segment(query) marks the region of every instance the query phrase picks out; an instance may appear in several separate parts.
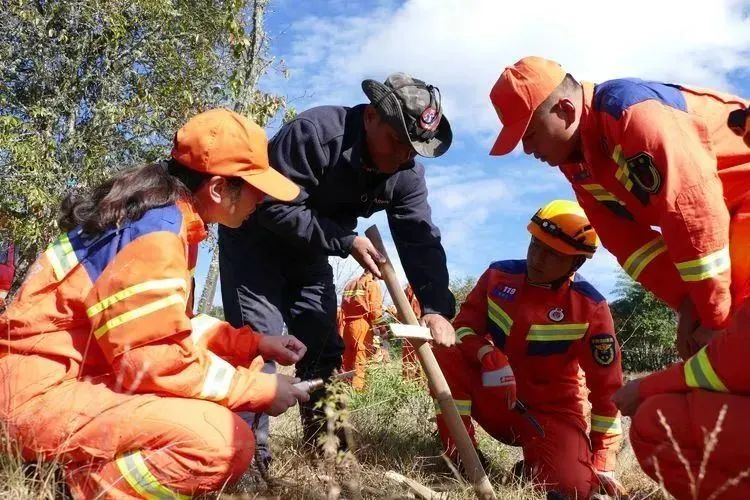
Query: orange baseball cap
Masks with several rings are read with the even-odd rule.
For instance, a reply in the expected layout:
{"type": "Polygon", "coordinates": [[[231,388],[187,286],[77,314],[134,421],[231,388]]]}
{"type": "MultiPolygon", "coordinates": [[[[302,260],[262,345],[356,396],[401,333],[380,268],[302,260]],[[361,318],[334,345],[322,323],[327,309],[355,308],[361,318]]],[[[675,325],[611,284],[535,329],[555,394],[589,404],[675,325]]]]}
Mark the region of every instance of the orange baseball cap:
{"type": "Polygon", "coordinates": [[[535,56],[531,56],[522,59],[512,66],[506,67],[493,87],[490,93],[490,98],[494,108],[503,125],[498,137],[490,152],[490,155],[504,155],[511,152],[521,140],[530,122],[532,115],[539,105],[546,100],[565,78],[566,73],[558,63],[535,56]]]}
{"type": "Polygon", "coordinates": [[[264,130],[252,121],[247,118],[227,109],[217,108],[199,114],[190,119],[176,134],[171,155],[177,162],[193,170],[223,177],[240,177],[251,185],[270,196],[282,201],[290,201],[297,197],[300,191],[299,187],[270,166],[267,151],[268,140],[264,130]]]}

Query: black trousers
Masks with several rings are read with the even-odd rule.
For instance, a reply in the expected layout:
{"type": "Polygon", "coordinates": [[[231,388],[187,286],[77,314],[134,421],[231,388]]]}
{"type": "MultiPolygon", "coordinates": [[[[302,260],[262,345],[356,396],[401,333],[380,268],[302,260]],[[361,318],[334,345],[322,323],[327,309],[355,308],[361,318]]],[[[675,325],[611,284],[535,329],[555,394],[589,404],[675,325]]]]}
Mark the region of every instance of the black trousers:
{"type": "MultiPolygon", "coordinates": [[[[307,348],[306,355],[296,364],[296,376],[304,380],[318,377],[327,378],[335,369],[340,367],[344,344],[337,331],[336,320],[337,301],[332,269],[325,255],[290,246],[273,234],[255,224],[252,218],[237,230],[219,226],[220,269],[222,298],[226,320],[235,327],[249,325],[258,332],[269,335],[281,335],[285,323],[290,334],[298,338],[307,348]]],[[[258,449],[263,457],[270,457],[268,442],[268,418],[264,414],[254,427],[258,449]]],[[[301,409],[306,438],[310,438],[316,433],[318,425],[312,407],[318,395],[301,409]]],[[[273,363],[268,363],[265,371],[272,372],[275,367],[273,363]]],[[[242,416],[251,423],[256,420],[251,414],[242,416]]]]}

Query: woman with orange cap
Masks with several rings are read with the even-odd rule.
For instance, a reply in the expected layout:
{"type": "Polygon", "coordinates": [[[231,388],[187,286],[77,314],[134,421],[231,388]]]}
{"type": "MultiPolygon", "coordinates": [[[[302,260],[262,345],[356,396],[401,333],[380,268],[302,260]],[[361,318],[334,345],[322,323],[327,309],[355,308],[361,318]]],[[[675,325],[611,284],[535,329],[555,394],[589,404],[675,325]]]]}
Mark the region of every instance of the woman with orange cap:
{"type": "Polygon", "coordinates": [[[213,491],[241,477],[253,457],[253,432],[232,410],[259,410],[276,415],[309,396],[293,386],[294,378],[260,373],[264,358],[292,365],[304,355],[305,347],[294,337],[264,337],[245,327],[238,329],[207,316],[192,317],[191,275],[195,267],[198,243],[206,237],[205,224],[216,223],[237,228],[253,211],[264,195],[291,201],[298,193],[298,187],[268,166],[266,134],[258,125],[231,111],[218,109],[196,115],[176,135],[171,160],[121,172],[83,196],[68,196],[61,206],[60,228],[65,232],[38,258],[15,300],[0,319],[0,421],[25,460],[61,460],[70,491],[76,498],[173,498],[213,491]]]}
{"type": "MultiPolygon", "coordinates": [[[[504,443],[523,447],[524,460],[518,469],[554,495],[586,498],[603,486],[606,492],[620,488],[613,476],[621,434],[620,417],[610,397],[622,384],[620,352],[607,302],[577,271],[586,260],[592,257],[598,245],[598,238],[581,208],[573,201],[555,200],[537,211],[527,226],[532,236],[526,260],[495,261],[482,276],[463,304],[455,321],[457,346],[449,348],[436,348],[435,353],[472,440],[474,436],[472,418],[491,435],[504,443]],[[591,429],[588,435],[581,390],[581,368],[590,392],[588,398],[592,406],[591,429]]],[[[442,416],[438,414],[438,429],[450,456],[456,454],[442,416]]]]}

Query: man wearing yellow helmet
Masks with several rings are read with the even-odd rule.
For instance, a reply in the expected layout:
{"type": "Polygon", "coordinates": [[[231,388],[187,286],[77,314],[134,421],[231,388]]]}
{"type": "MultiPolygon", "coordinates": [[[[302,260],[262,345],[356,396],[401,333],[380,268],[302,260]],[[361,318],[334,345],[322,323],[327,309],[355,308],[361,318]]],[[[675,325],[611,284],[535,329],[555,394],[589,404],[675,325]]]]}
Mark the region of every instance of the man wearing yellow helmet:
{"type": "MultiPolygon", "coordinates": [[[[507,260],[492,263],[467,298],[454,322],[457,346],[435,349],[435,355],[445,375],[470,436],[474,440],[473,419],[495,438],[507,444],[523,447],[524,459],[521,471],[537,484],[558,495],[585,498],[601,489],[609,493],[622,492],[613,475],[621,434],[620,417],[610,397],[622,384],[620,351],[607,302],[592,286],[575,272],[597,250],[598,238],[580,206],[569,200],[554,200],[536,212],[528,225],[531,237],[526,260],[507,260]],[[588,435],[582,390],[582,369],[592,405],[591,429],[588,435]]],[[[449,456],[455,456],[455,449],[442,417],[438,414],[438,429],[449,456]]]]}

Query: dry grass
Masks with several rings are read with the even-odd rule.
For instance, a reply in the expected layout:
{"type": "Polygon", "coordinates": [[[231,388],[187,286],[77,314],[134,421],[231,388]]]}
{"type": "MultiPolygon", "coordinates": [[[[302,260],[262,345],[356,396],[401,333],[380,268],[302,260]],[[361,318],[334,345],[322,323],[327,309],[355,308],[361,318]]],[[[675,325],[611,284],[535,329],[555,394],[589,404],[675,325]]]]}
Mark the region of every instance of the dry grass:
{"type": "MultiPolygon", "coordinates": [[[[386,478],[386,472],[393,470],[443,494],[446,499],[474,499],[471,486],[456,477],[442,458],[434,420],[432,401],[421,384],[402,380],[399,363],[372,366],[368,373],[368,390],[354,395],[347,389],[340,389],[340,396],[348,398],[348,411],[334,416],[350,425],[355,447],[353,453],[341,454],[330,453],[321,458],[300,447],[301,430],[297,408],[272,421],[272,442],[275,457],[270,470],[273,483],[270,488],[263,481],[257,482],[249,474],[238,484],[219,494],[219,498],[272,498],[295,499],[376,498],[408,498],[412,496],[408,489],[386,478]]],[[[4,446],[5,453],[0,454],[0,499],[58,499],[59,477],[53,464],[40,466],[35,476],[30,477],[19,460],[4,446]]],[[[488,474],[500,499],[526,500],[544,498],[527,484],[521,484],[506,473],[521,456],[520,449],[504,446],[480,431],[478,435],[480,448],[492,464],[488,474]]],[[[636,499],[665,499],[657,484],[641,472],[630,446],[626,443],[620,456],[618,476],[636,499]]]]}
{"type": "MultiPolygon", "coordinates": [[[[301,429],[296,409],[273,421],[272,430],[275,460],[270,473],[281,481],[271,490],[257,491],[257,486],[247,481],[233,488],[231,498],[251,498],[274,497],[286,499],[340,498],[405,498],[411,496],[409,490],[387,479],[385,474],[391,469],[437,491],[445,493],[445,499],[475,499],[471,485],[455,477],[443,458],[435,425],[432,401],[422,385],[403,380],[400,375],[400,364],[373,365],[368,372],[368,384],[366,392],[351,394],[347,390],[349,422],[353,430],[355,448],[354,453],[330,459],[319,458],[299,447],[301,429]]],[[[522,458],[520,448],[504,446],[479,429],[478,435],[479,447],[492,464],[488,474],[499,499],[528,500],[546,498],[527,484],[521,483],[507,473],[516,462],[522,458]]],[[[626,441],[620,454],[617,475],[630,491],[632,499],[667,499],[656,484],[641,471],[630,446],[626,441]]]]}
{"type": "Polygon", "coordinates": [[[0,498],[10,500],[25,500],[29,499],[42,500],[52,500],[61,498],[63,491],[63,484],[61,479],[60,468],[54,463],[46,463],[24,464],[7,440],[5,432],[0,432],[0,498]]]}

